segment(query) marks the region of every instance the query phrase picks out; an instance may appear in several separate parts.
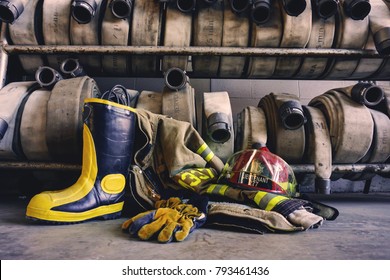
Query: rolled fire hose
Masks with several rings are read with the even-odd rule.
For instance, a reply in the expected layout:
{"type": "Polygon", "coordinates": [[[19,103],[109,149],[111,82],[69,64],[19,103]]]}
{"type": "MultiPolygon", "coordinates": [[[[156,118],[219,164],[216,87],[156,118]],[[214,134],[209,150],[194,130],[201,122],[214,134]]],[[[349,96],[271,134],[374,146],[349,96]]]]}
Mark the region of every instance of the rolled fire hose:
{"type": "Polygon", "coordinates": [[[389,117],[385,114],[381,112],[376,110],[370,109],[370,112],[373,118],[374,124],[374,133],[373,142],[372,146],[370,150],[363,159],[363,162],[374,163],[385,163],[390,156],[390,121],[389,117]]]}
{"type": "Polygon", "coordinates": [[[306,144],[304,157],[304,161],[308,163],[314,164],[315,172],[315,189],[317,193],[326,194],[330,194],[331,190],[331,180],[330,180],[332,172],[332,149],[328,126],[324,114],[317,108],[310,106],[303,106],[303,109],[307,118],[307,121],[305,125],[306,144]]]}
{"type": "MultiPolygon", "coordinates": [[[[162,6],[159,1],[141,0],[134,1],[131,29],[131,46],[160,46],[160,40],[162,24],[162,6]]],[[[159,68],[159,65],[157,56],[149,55],[138,55],[132,56],[131,60],[132,74],[138,76],[142,76],[146,77],[155,76],[159,68]]]]}
{"type": "MultiPolygon", "coordinates": [[[[351,79],[358,80],[363,80],[367,79],[371,77],[376,73],[378,72],[384,62],[384,58],[361,58],[356,68],[349,78],[351,79]]],[[[372,32],[370,32],[369,35],[367,42],[364,48],[366,50],[376,50],[373,38],[372,32]]]]}
{"type": "Polygon", "coordinates": [[[368,107],[372,108],[378,105],[384,98],[384,92],[381,87],[377,86],[374,84],[366,82],[360,82],[356,84],[347,87],[332,89],[338,92],[340,92],[344,94],[353,100],[358,103],[363,104],[368,107]]]}
{"type": "Polygon", "coordinates": [[[19,16],[23,13],[26,6],[29,0],[1,0],[0,3],[0,19],[2,22],[9,23],[11,24],[15,22],[15,20],[19,18],[19,16]]]}
{"type": "Polygon", "coordinates": [[[162,114],[162,92],[148,91],[145,90],[140,93],[136,106],[136,108],[139,108],[144,109],[156,114],[162,114]]]}
{"type": "Polygon", "coordinates": [[[329,129],[332,147],[332,157],[333,163],[357,163],[368,151],[371,145],[373,136],[374,124],[369,109],[365,106],[354,101],[345,94],[334,90],[330,90],[325,93],[314,98],[309,103],[309,105],[320,109],[326,117],[329,129]]]}
{"type": "MultiPolygon", "coordinates": [[[[165,21],[164,34],[163,45],[167,47],[186,47],[190,46],[191,42],[192,30],[192,13],[185,13],[179,10],[174,3],[169,2],[166,6],[165,13],[165,21]]],[[[165,72],[171,68],[176,67],[182,69],[186,71],[188,68],[188,56],[177,56],[167,55],[163,57],[162,64],[162,71],[165,72]]]]}
{"type": "MultiPolygon", "coordinates": [[[[369,150],[366,154],[360,161],[360,163],[384,163],[390,156],[390,120],[388,116],[381,112],[376,110],[370,109],[370,112],[374,122],[374,129],[373,140],[371,146],[369,150]]],[[[353,180],[367,180],[375,176],[375,173],[369,173],[361,172],[363,173],[347,174],[343,177],[346,179],[353,180]]]]}
{"type": "Polygon", "coordinates": [[[78,59],[72,58],[68,58],[61,63],[60,68],[61,72],[69,78],[79,77],[81,76],[85,76],[86,74],[83,68],[80,64],[78,59]]]}
{"type": "Polygon", "coordinates": [[[51,158],[46,141],[47,104],[50,97],[51,91],[47,89],[38,89],[31,93],[26,103],[25,104],[21,119],[20,132],[21,145],[27,160],[34,161],[49,161],[51,158]]]}
{"type": "Polygon", "coordinates": [[[259,143],[266,146],[267,142],[267,128],[266,117],[264,112],[262,108],[252,106],[248,106],[241,111],[237,116],[237,125],[235,143],[235,151],[239,151],[247,149],[252,149],[254,144],[259,143]]]}
{"type": "Polygon", "coordinates": [[[379,80],[387,80],[390,75],[390,59],[386,58],[384,58],[382,63],[377,72],[376,72],[370,77],[369,77],[370,79],[379,80]]]}
{"type": "Polygon", "coordinates": [[[20,144],[20,120],[24,105],[30,93],[39,87],[35,82],[14,82],[6,85],[0,91],[0,158],[8,160],[16,160],[25,159],[20,144]]]}
{"type": "Polygon", "coordinates": [[[234,153],[234,134],[232,113],[230,101],[228,92],[203,92],[203,99],[202,122],[202,137],[214,153],[224,162],[234,153]]]}
{"type": "MultiPolygon", "coordinates": [[[[70,17],[72,0],[64,0],[60,1],[54,0],[43,0],[42,15],[42,27],[44,42],[45,45],[70,45],[70,31],[69,33],[70,17]]],[[[55,69],[59,69],[62,62],[70,56],[63,54],[52,54],[46,56],[48,61],[48,66],[49,66],[55,69]]]]}
{"type": "Polygon", "coordinates": [[[378,53],[382,55],[386,55],[390,53],[390,10],[388,6],[388,2],[381,0],[370,0],[371,6],[371,11],[369,15],[370,29],[373,34],[374,38],[374,42],[378,53]]]}
{"type": "Polygon", "coordinates": [[[197,127],[196,113],[195,108],[195,93],[189,82],[188,76],[186,75],[184,71],[178,68],[172,68],[164,73],[165,85],[163,89],[162,96],[162,114],[166,115],[175,119],[191,123],[193,127],[197,127]]]}
{"type": "MultiPolygon", "coordinates": [[[[346,15],[343,9],[339,9],[339,12],[336,16],[336,32],[335,37],[334,48],[349,49],[363,49],[368,39],[369,31],[369,22],[367,17],[362,20],[355,20],[351,18],[346,15]]],[[[359,62],[359,58],[335,58],[330,61],[329,70],[323,75],[327,79],[343,79],[350,77],[356,68],[359,62]]]]}
{"type": "Polygon", "coordinates": [[[263,109],[267,120],[267,130],[268,134],[267,145],[270,151],[280,156],[288,163],[296,163],[301,161],[305,150],[305,136],[304,125],[305,119],[299,99],[296,95],[285,93],[270,93],[262,98],[259,102],[258,106],[263,109]]]}
{"type": "MultiPolygon", "coordinates": [[[[335,34],[335,18],[334,16],[324,19],[318,16],[317,12],[313,11],[312,16],[312,27],[309,41],[306,47],[308,48],[325,49],[332,48],[333,43],[335,34]]],[[[308,79],[316,79],[320,77],[324,72],[328,63],[328,58],[308,57],[302,59],[302,63],[298,72],[295,76],[295,78],[308,79]]]]}
{"type": "MultiPolygon", "coordinates": [[[[77,18],[75,15],[75,6],[73,9],[72,16],[70,20],[70,39],[72,45],[100,45],[101,14],[104,10],[105,6],[105,0],[93,0],[96,5],[93,13],[85,15],[87,13],[80,13],[77,18]]],[[[80,62],[88,74],[89,75],[93,75],[101,73],[101,56],[89,54],[90,55],[80,55],[79,58],[80,62]]]]}
{"type": "MultiPolygon", "coordinates": [[[[112,8],[115,7],[119,9],[119,1],[115,0],[107,1],[107,5],[102,23],[101,38],[101,45],[108,45],[127,46],[129,42],[130,20],[131,20],[130,15],[124,17],[118,18],[113,12],[112,8]]],[[[103,55],[102,59],[103,73],[116,76],[125,76],[128,74],[128,70],[127,55],[121,55],[113,54],[111,55],[103,55]]],[[[124,3],[128,3],[125,0],[124,3]]],[[[116,14],[120,11],[116,12],[116,14]]],[[[127,10],[123,11],[126,12],[127,10]]]]}
{"type": "MultiPolygon", "coordinates": [[[[306,0],[306,9],[298,16],[292,16],[288,15],[286,11],[282,8],[283,28],[283,33],[281,42],[280,47],[285,48],[304,48],[308,44],[310,37],[312,25],[312,15],[311,0],[306,0]]],[[[297,57],[292,57],[286,58],[282,57],[278,58],[275,70],[273,77],[282,78],[288,78],[293,77],[296,72],[297,72],[301,62],[301,58],[297,57]]]]}
{"type": "Polygon", "coordinates": [[[72,162],[79,162],[81,159],[82,141],[82,125],[83,121],[82,114],[82,110],[85,98],[97,97],[100,93],[94,80],[87,76],[79,77],[58,81],[53,88],[48,102],[47,109],[46,140],[49,151],[52,158],[57,161],[72,162]]]}
{"type": "MultiPolygon", "coordinates": [[[[193,46],[220,47],[222,43],[223,13],[223,0],[217,0],[214,4],[208,5],[200,3],[196,13],[194,15],[193,46]]],[[[216,56],[192,56],[192,67],[194,72],[197,77],[217,77],[220,61],[220,57],[215,55],[216,56]]]]}
{"type": "MultiPolygon", "coordinates": [[[[31,0],[27,2],[27,3],[22,14],[19,16],[18,20],[13,23],[8,25],[9,29],[9,34],[13,44],[18,45],[42,45],[43,43],[41,25],[42,24],[38,22],[42,19],[40,15],[42,11],[42,0],[31,0]]],[[[34,74],[38,67],[45,64],[42,56],[38,55],[19,55],[18,57],[21,63],[22,67],[27,74],[34,74]]]]}
{"type": "MultiPolygon", "coordinates": [[[[279,47],[281,41],[283,29],[281,15],[281,10],[279,1],[273,1],[269,19],[266,23],[262,24],[252,24],[252,40],[251,47],[279,47]]],[[[249,78],[266,78],[271,77],[274,72],[276,64],[277,58],[275,57],[251,57],[249,59],[248,74],[249,78]]]]}
{"type": "MultiPolygon", "coordinates": [[[[223,27],[222,40],[222,47],[247,47],[249,43],[250,33],[250,23],[248,17],[241,16],[234,13],[231,9],[229,5],[229,0],[225,0],[224,3],[223,27]]],[[[236,57],[222,56],[220,60],[219,77],[228,78],[237,78],[242,76],[244,72],[245,65],[247,60],[246,57],[236,57]]]]}

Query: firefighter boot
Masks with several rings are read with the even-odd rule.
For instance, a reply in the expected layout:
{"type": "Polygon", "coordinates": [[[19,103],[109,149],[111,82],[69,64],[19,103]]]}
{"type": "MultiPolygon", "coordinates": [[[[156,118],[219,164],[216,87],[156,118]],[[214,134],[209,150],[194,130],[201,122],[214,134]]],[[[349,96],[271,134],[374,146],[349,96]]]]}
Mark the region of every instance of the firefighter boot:
{"type": "Polygon", "coordinates": [[[84,111],[83,143],[82,166],[81,175],[74,185],[59,191],[48,191],[35,195],[28,204],[26,215],[30,219],[52,223],[74,223],[96,218],[105,219],[114,219],[120,216],[123,205],[125,179],[132,159],[136,116],[133,108],[103,99],[91,98],[85,100],[84,111]]]}

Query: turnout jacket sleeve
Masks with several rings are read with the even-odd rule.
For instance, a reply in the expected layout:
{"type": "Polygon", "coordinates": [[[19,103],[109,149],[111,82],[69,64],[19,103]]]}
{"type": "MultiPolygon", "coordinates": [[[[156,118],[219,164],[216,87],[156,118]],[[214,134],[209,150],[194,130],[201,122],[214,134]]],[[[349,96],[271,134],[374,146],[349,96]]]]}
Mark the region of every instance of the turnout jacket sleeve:
{"type": "Polygon", "coordinates": [[[170,177],[185,169],[192,168],[209,166],[215,168],[219,173],[223,168],[224,164],[211,150],[194,127],[190,123],[170,118],[163,115],[152,113],[146,110],[137,109],[139,129],[136,136],[136,149],[134,162],[143,169],[152,166],[158,174],[162,168],[161,165],[163,164],[170,177]]]}

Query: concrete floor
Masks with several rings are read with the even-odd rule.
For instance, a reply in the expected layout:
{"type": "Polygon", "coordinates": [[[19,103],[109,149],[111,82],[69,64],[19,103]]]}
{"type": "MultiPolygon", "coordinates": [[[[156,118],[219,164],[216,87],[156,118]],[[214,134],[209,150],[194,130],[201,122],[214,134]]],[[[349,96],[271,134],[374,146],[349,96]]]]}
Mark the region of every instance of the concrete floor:
{"type": "Polygon", "coordinates": [[[334,221],[326,221],[321,228],[292,234],[274,234],[268,233],[264,235],[203,228],[194,231],[187,240],[179,243],[159,244],[155,242],[139,241],[122,232],[121,225],[126,218],[108,221],[92,221],[80,224],[55,226],[51,225],[36,225],[26,220],[24,216],[27,199],[19,198],[0,197],[0,256],[1,260],[64,259],[70,260],[77,259],[101,259],[106,260],[145,259],[167,260],[178,259],[195,259],[199,260],[214,259],[226,260],[230,259],[309,260],[390,259],[390,193],[373,193],[368,195],[360,194],[335,194],[328,196],[315,196],[316,199],[337,208],[341,215],[334,221]]]}

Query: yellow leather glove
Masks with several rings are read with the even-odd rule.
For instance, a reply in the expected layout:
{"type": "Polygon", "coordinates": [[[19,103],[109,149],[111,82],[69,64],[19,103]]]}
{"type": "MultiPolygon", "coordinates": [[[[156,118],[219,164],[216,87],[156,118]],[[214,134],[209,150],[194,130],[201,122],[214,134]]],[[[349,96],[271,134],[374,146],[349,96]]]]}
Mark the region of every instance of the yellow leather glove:
{"type": "Polygon", "coordinates": [[[195,229],[203,225],[206,219],[206,215],[198,210],[197,208],[189,204],[182,203],[179,198],[169,198],[171,199],[158,201],[156,203],[156,210],[152,210],[141,213],[129,219],[122,224],[122,229],[128,231],[133,236],[137,236],[142,240],[147,240],[156,237],[159,242],[166,243],[172,241],[183,241],[195,229]]]}

